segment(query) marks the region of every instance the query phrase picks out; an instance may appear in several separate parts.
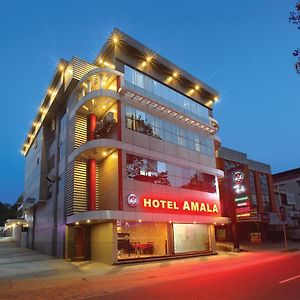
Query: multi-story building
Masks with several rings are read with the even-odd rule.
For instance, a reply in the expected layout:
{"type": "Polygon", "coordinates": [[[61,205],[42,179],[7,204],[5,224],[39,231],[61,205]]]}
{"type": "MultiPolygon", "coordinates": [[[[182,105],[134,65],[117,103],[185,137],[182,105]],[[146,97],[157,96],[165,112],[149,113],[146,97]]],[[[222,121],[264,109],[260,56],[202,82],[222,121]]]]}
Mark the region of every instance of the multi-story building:
{"type": "MultiPolygon", "coordinates": [[[[281,211],[284,221],[290,230],[289,237],[293,238],[294,236],[293,229],[300,228],[300,168],[273,174],[273,180],[274,188],[277,210],[281,211]]],[[[300,238],[300,232],[297,234],[297,238],[300,238]]],[[[278,231],[282,231],[279,225],[278,227],[278,231]]]]}
{"type": "Polygon", "coordinates": [[[26,211],[26,220],[29,226],[27,240],[28,246],[48,254],[71,259],[89,259],[109,263],[116,263],[123,260],[152,257],[181,255],[185,253],[211,253],[216,251],[214,225],[227,223],[228,218],[221,217],[217,178],[223,176],[223,172],[216,167],[215,148],[220,143],[217,136],[218,124],[212,115],[213,105],[219,95],[215,90],[116,28],[92,64],[75,57],[68,61],[62,60],[59,64],[23,147],[23,152],[26,158],[24,204],[26,211]]]}
{"type": "MultiPolygon", "coordinates": [[[[248,159],[247,154],[227,148],[222,147],[218,150],[217,161],[218,168],[224,171],[224,178],[220,178],[219,183],[221,210],[223,216],[232,217],[236,215],[238,226],[239,241],[247,241],[251,240],[251,234],[260,232],[263,239],[267,239],[267,231],[269,230],[270,218],[273,218],[276,211],[273,188],[271,169],[269,165],[263,163],[248,159]]],[[[232,234],[231,225],[229,224],[226,226],[217,226],[216,233],[218,241],[227,241],[232,240],[232,234]]]]}

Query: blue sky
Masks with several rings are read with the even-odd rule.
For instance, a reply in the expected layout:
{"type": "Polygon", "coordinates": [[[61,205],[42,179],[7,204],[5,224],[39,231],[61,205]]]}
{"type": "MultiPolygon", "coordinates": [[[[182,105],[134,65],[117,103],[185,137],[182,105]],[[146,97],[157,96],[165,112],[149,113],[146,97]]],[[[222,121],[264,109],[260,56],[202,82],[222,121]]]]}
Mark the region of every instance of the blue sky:
{"type": "Polygon", "coordinates": [[[295,0],[241,0],[155,1],[55,1],[12,1],[1,3],[0,18],[0,35],[1,39],[0,54],[1,63],[0,82],[0,97],[2,114],[1,143],[0,202],[14,202],[23,190],[24,160],[20,153],[22,144],[48,85],[59,58],[70,59],[73,55],[92,61],[111,31],[115,26],[143,43],[218,90],[222,97],[215,107],[214,115],[221,127],[219,134],[222,140],[223,145],[247,153],[249,158],[270,164],[274,173],[300,166],[300,149],[299,124],[300,98],[299,94],[300,78],[293,70],[294,59],[291,54],[294,49],[300,46],[300,33],[295,26],[288,22],[289,11],[294,10],[295,0]]]}

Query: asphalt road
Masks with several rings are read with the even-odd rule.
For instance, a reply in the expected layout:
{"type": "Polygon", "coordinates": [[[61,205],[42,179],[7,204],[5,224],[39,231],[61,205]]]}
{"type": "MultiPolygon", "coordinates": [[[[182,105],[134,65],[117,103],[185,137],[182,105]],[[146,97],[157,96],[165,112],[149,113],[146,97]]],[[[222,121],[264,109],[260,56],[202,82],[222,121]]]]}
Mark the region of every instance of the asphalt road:
{"type": "Polygon", "coordinates": [[[205,256],[186,259],[171,260],[121,266],[110,266],[90,261],[73,263],[51,257],[32,250],[19,248],[15,243],[0,239],[0,299],[10,300],[59,299],[78,299],[83,300],[106,299],[127,299],[131,300],[140,299],[202,299],[225,300],[229,299],[258,300],[300,300],[300,252],[284,253],[272,245],[264,249],[253,249],[249,252],[235,253],[228,252],[213,256],[205,256]]]}
{"type": "MultiPolygon", "coordinates": [[[[262,253],[256,256],[251,255],[244,259],[234,261],[234,265],[229,269],[224,262],[220,262],[221,266],[214,271],[208,272],[207,265],[203,266],[203,271],[201,264],[197,264],[195,268],[191,268],[190,273],[177,279],[176,277],[171,279],[165,278],[160,281],[129,289],[120,291],[101,297],[101,299],[198,299],[204,300],[210,299],[259,300],[300,300],[300,253],[292,255],[283,253],[272,260],[272,254],[268,253],[262,253]],[[227,270],[222,270],[222,266],[227,270]]],[[[212,265],[212,270],[216,267],[212,265]]],[[[96,297],[88,299],[98,299],[96,297]]],[[[230,264],[232,261],[226,261],[230,264]]]]}

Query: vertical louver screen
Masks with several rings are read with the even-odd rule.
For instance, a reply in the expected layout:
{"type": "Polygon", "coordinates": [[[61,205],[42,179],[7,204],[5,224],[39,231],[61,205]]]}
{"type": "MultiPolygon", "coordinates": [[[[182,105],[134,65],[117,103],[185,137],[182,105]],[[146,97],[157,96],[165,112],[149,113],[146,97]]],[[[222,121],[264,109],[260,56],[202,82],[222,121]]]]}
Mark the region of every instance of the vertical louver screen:
{"type": "Polygon", "coordinates": [[[88,203],[87,194],[87,165],[85,161],[76,160],[69,165],[68,172],[68,183],[67,188],[68,192],[67,203],[67,216],[72,215],[81,212],[87,211],[87,201],[88,203]]]}
{"type": "Polygon", "coordinates": [[[71,62],[73,65],[73,78],[78,79],[76,80],[81,80],[82,77],[86,74],[92,70],[97,68],[97,66],[89,63],[76,57],[73,57],[71,62]]]}
{"type": "Polygon", "coordinates": [[[87,120],[84,116],[78,115],[76,115],[75,122],[75,135],[74,144],[74,148],[78,148],[81,145],[86,143],[87,141],[87,120]]]}
{"type": "Polygon", "coordinates": [[[99,182],[99,166],[100,165],[96,164],[96,209],[99,210],[100,206],[99,200],[100,202],[99,187],[100,189],[99,182]]]}

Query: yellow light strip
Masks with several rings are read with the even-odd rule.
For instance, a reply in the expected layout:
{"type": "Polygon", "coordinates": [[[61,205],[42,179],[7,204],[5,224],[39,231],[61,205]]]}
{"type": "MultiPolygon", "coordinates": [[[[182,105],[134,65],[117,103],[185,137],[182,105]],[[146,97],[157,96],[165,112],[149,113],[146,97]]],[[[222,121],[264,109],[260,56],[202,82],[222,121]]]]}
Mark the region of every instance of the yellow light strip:
{"type": "MultiPolygon", "coordinates": [[[[39,110],[38,114],[41,113],[41,115],[38,120],[33,122],[32,125],[31,129],[28,131],[33,133],[29,133],[24,144],[23,145],[21,152],[24,156],[26,155],[39,130],[44,119],[56,96],[58,91],[57,88],[54,91],[50,86],[45,97],[44,98],[40,107],[39,110]],[[43,105],[46,99],[46,97],[50,97],[49,103],[47,107],[43,107],[43,105]]],[[[65,64],[61,63],[60,62],[56,69],[60,72],[64,72],[65,68],[65,64]]]]}

